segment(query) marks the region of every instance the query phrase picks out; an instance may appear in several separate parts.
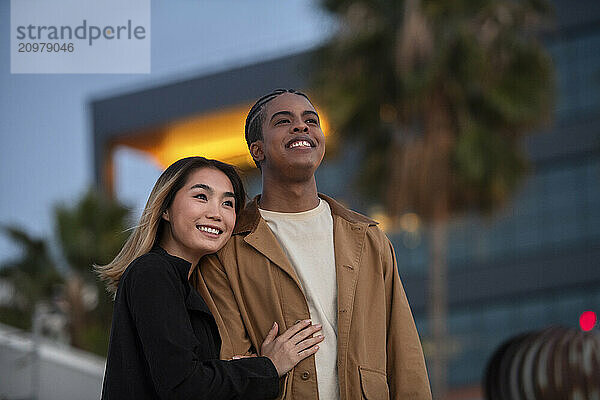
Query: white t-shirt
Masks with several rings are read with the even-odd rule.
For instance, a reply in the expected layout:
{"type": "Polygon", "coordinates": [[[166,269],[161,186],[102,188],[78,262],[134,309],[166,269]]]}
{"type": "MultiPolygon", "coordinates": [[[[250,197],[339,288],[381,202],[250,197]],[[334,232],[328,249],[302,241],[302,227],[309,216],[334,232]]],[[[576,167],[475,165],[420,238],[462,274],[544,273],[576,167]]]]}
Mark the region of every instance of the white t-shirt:
{"type": "Polygon", "coordinates": [[[330,208],[326,201],[320,200],[319,206],[311,210],[297,213],[282,213],[259,209],[262,216],[278,240],[295,270],[303,289],[307,301],[312,322],[322,324],[322,332],[325,337],[324,341],[319,344],[320,350],[315,354],[319,398],[325,400],[334,400],[339,399],[339,393],[337,367],[337,290],[333,235],[333,220],[330,208]]]}

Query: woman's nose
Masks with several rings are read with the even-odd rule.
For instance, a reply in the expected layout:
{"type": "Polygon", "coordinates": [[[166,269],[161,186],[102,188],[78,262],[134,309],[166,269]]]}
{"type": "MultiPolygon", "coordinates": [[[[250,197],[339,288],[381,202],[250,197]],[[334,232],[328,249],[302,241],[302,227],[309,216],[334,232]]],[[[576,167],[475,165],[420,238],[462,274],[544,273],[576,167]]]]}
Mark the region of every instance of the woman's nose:
{"type": "Polygon", "coordinates": [[[221,214],[219,204],[219,202],[209,202],[207,205],[206,214],[207,218],[219,220],[221,219],[221,214]]]}

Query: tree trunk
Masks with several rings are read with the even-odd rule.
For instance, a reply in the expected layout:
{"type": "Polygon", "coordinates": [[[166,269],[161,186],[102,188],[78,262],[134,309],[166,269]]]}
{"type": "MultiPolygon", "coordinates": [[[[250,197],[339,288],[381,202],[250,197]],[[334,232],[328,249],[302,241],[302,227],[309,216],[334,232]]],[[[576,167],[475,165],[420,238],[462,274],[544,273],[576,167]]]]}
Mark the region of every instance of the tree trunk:
{"type": "Polygon", "coordinates": [[[433,352],[428,356],[430,376],[435,399],[444,399],[447,391],[447,359],[448,355],[447,324],[447,225],[451,209],[451,160],[454,138],[447,102],[440,93],[436,92],[429,96],[427,114],[424,119],[423,135],[418,135],[407,129],[402,136],[400,129],[396,129],[390,148],[389,159],[390,177],[387,196],[387,210],[395,218],[408,211],[416,212],[422,218],[430,223],[429,258],[429,288],[428,315],[430,327],[430,334],[433,344],[433,352]]]}
{"type": "Polygon", "coordinates": [[[431,371],[433,390],[436,399],[443,400],[447,393],[447,364],[448,354],[447,317],[448,312],[447,297],[447,226],[451,209],[450,195],[451,191],[451,157],[454,140],[448,104],[440,91],[431,96],[429,107],[429,112],[425,120],[425,136],[424,175],[422,192],[426,195],[422,199],[429,205],[430,237],[430,291],[429,318],[434,350],[431,359],[431,371]]]}
{"type": "Polygon", "coordinates": [[[435,399],[444,399],[447,391],[447,363],[448,351],[447,328],[447,224],[447,203],[443,198],[437,202],[435,217],[431,225],[430,238],[430,262],[429,269],[430,282],[429,293],[430,297],[429,310],[430,332],[433,344],[433,351],[430,357],[431,363],[430,374],[433,393],[435,399]]]}
{"type": "Polygon", "coordinates": [[[82,348],[82,335],[85,325],[85,308],[83,302],[83,289],[84,283],[80,276],[73,274],[66,280],[66,298],[69,310],[69,331],[71,339],[71,344],[75,347],[82,348]]]}

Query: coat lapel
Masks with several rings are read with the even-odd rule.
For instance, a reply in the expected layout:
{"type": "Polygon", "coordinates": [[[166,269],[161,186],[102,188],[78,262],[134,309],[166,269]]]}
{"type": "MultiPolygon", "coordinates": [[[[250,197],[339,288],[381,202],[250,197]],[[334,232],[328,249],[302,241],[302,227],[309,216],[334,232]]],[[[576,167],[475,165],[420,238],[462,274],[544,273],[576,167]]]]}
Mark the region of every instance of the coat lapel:
{"type": "Polygon", "coordinates": [[[286,273],[296,284],[302,291],[302,287],[296,273],[284,251],[273,233],[261,216],[258,207],[260,195],[255,197],[253,201],[247,204],[243,212],[239,215],[234,230],[233,235],[244,235],[244,241],[262,254],[286,273]]]}
{"type": "Polygon", "coordinates": [[[348,333],[352,315],[358,275],[359,277],[360,264],[366,233],[367,224],[362,222],[350,222],[338,216],[334,215],[334,247],[338,295],[337,303],[338,305],[338,328],[340,345],[346,344],[348,337],[342,333],[348,333]]]}
{"type": "MultiPolygon", "coordinates": [[[[367,227],[378,224],[371,219],[347,209],[332,199],[324,195],[319,195],[328,202],[332,211],[334,227],[334,248],[338,296],[337,300],[338,310],[338,319],[337,323],[338,333],[338,360],[344,360],[347,356],[354,302],[366,235],[367,227]]],[[[344,379],[344,375],[340,375],[340,379],[344,379]]],[[[346,365],[345,360],[342,365],[346,365]]]]}
{"type": "Polygon", "coordinates": [[[278,241],[265,221],[261,218],[258,222],[256,229],[249,234],[244,239],[244,241],[254,248],[289,275],[291,279],[295,282],[297,286],[301,289],[301,285],[296,273],[283,249],[281,247],[278,241]]]}

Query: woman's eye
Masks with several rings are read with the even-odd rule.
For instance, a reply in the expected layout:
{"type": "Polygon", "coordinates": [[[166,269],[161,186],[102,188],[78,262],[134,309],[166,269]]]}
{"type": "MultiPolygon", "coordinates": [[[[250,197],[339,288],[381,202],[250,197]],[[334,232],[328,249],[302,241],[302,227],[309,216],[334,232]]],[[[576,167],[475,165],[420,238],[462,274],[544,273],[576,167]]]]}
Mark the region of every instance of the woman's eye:
{"type": "Polygon", "coordinates": [[[233,207],[234,205],[233,201],[229,200],[226,201],[225,200],[223,204],[228,207],[233,207]]]}
{"type": "Polygon", "coordinates": [[[203,200],[207,200],[207,196],[205,194],[201,193],[196,195],[193,197],[199,199],[203,200]]]}

